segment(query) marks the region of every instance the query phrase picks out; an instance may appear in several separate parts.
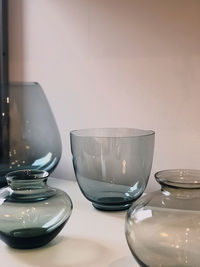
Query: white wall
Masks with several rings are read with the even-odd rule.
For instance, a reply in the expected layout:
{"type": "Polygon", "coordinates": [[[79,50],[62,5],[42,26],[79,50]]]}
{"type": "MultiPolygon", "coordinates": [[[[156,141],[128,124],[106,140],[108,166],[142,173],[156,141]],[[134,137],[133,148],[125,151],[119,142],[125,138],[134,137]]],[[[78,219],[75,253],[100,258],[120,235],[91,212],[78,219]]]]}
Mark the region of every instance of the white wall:
{"type": "Polygon", "coordinates": [[[157,185],[152,177],[155,171],[168,168],[200,168],[200,29],[200,1],[195,0],[35,0],[9,0],[10,80],[38,81],[42,86],[48,98],[58,123],[63,143],[63,154],[62,159],[54,175],[61,178],[73,178],[73,174],[69,144],[69,131],[73,129],[91,127],[110,127],[114,126],[152,129],[156,131],[156,139],[154,159],[151,178],[149,185],[150,190],[157,185]]]}

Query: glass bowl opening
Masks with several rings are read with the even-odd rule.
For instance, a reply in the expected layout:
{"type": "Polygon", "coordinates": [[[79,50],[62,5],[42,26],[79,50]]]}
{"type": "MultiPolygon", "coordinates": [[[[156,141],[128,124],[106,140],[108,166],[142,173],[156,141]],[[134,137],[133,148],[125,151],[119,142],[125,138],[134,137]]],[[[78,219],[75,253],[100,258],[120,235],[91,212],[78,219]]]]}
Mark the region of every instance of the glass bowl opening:
{"type": "Polygon", "coordinates": [[[165,170],[157,172],[155,175],[156,180],[162,185],[166,185],[174,187],[187,188],[200,188],[200,170],[184,169],[174,169],[170,170],[165,170]]]}
{"type": "Polygon", "coordinates": [[[71,134],[78,137],[86,137],[105,138],[119,138],[136,137],[154,135],[155,133],[155,132],[151,130],[146,130],[131,128],[93,128],[89,129],[85,129],[75,130],[71,131],[71,134]]]}

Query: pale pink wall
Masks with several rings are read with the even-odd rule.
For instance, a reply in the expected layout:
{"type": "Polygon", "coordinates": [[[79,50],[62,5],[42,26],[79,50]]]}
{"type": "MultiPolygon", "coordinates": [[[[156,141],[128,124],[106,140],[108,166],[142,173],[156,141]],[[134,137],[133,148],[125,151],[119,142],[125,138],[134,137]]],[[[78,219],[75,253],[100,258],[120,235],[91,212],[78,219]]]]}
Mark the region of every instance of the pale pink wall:
{"type": "MultiPolygon", "coordinates": [[[[73,178],[69,143],[69,130],[77,128],[114,126],[152,129],[156,131],[156,145],[152,173],[161,169],[181,167],[190,168],[200,168],[200,29],[200,1],[196,0],[16,0],[9,0],[10,78],[14,80],[38,81],[42,86],[49,100],[58,123],[63,142],[63,156],[55,175],[64,178],[73,178]]],[[[156,187],[152,175],[149,188],[156,187]]]]}

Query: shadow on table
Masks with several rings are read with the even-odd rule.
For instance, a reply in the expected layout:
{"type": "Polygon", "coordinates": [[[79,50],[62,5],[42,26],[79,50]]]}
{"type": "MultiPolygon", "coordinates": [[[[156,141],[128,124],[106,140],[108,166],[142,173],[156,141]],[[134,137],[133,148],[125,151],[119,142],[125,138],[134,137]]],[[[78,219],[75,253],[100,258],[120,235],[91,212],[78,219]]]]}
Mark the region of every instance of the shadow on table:
{"type": "Polygon", "coordinates": [[[132,256],[125,256],[127,257],[123,257],[113,262],[108,266],[111,267],[132,267],[137,266],[139,265],[135,263],[135,264],[134,266],[134,261],[132,256]]]}
{"type": "Polygon", "coordinates": [[[126,214],[127,210],[123,211],[106,211],[96,210],[99,212],[104,214],[104,216],[108,216],[116,218],[123,219],[124,221],[126,214]]]}
{"type": "Polygon", "coordinates": [[[46,246],[41,248],[29,250],[22,250],[7,248],[12,256],[12,257],[16,257],[19,262],[24,263],[31,266],[40,267],[86,267],[102,266],[101,263],[104,257],[109,257],[111,252],[109,248],[92,240],[87,239],[67,237],[60,236],[46,246]]]}

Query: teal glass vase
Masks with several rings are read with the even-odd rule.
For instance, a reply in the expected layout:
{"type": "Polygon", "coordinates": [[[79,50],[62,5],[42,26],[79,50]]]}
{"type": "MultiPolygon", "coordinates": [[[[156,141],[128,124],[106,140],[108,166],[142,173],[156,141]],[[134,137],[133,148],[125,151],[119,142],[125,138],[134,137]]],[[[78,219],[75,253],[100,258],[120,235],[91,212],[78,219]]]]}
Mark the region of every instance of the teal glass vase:
{"type": "Polygon", "coordinates": [[[57,165],[61,156],[61,141],[58,129],[52,112],[48,102],[42,89],[38,83],[18,83],[0,84],[0,187],[7,185],[5,176],[8,172],[23,169],[32,169],[45,170],[51,173],[57,165]]]}
{"type": "Polygon", "coordinates": [[[62,229],[70,217],[72,210],[72,203],[70,198],[65,192],[58,189],[52,188],[47,185],[48,172],[40,170],[24,170],[20,171],[15,171],[8,174],[7,177],[8,186],[0,190],[0,239],[13,248],[26,249],[40,247],[51,241],[62,229]]]}

